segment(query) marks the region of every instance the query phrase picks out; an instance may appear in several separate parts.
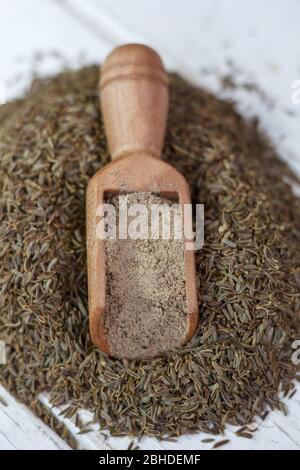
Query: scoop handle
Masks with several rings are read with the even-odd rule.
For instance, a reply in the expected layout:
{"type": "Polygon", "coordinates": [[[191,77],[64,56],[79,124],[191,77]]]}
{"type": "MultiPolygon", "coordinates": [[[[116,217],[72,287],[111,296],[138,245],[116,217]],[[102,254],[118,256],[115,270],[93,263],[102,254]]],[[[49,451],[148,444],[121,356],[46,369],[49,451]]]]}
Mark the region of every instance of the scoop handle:
{"type": "Polygon", "coordinates": [[[135,44],[129,44],[117,48],[109,55],[101,69],[100,88],[100,99],[104,124],[111,158],[115,159],[132,154],[149,155],[160,158],[165,135],[168,106],[168,78],[160,58],[156,52],[147,46],[135,44]]]}

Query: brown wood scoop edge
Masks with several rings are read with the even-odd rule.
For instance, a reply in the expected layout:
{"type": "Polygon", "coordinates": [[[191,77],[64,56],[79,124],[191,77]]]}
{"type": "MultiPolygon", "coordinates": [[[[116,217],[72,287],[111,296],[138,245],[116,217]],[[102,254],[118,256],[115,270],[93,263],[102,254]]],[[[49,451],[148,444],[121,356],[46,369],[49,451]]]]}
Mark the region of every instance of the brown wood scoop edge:
{"type": "MultiPolygon", "coordinates": [[[[87,223],[87,252],[90,332],[93,343],[103,352],[112,355],[108,345],[104,323],[106,283],[106,273],[104,241],[96,237],[97,217],[97,207],[105,202],[105,193],[156,192],[166,195],[177,193],[181,207],[191,202],[189,187],[184,177],[172,166],[160,159],[165,135],[168,106],[168,78],[160,58],[151,48],[142,45],[130,44],[115,49],[108,57],[101,70],[100,95],[102,114],[112,161],[97,172],[89,182],[86,201],[87,223]]],[[[196,330],[198,322],[198,307],[194,250],[185,250],[184,256],[188,318],[188,327],[184,344],[189,340],[196,330]]]]}

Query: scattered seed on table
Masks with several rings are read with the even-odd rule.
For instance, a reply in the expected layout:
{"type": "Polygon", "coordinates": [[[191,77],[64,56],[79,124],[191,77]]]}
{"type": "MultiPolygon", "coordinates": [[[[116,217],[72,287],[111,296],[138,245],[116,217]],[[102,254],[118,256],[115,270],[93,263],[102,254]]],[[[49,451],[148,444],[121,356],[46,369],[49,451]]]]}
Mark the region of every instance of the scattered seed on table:
{"type": "Polygon", "coordinates": [[[99,67],[88,67],[75,72],[67,72],[53,78],[36,82],[24,99],[0,106],[0,310],[0,339],[6,343],[7,364],[0,366],[0,382],[60,434],[68,432],[35,403],[41,391],[49,391],[52,405],[70,407],[66,413],[75,417],[79,408],[90,410],[100,428],[114,435],[151,436],[160,439],[195,432],[223,434],[227,422],[242,427],[255,421],[256,416],[267,417],[266,407],[283,411],[280,390],[291,390],[291,383],[299,376],[299,368],[291,362],[293,341],[299,339],[300,274],[300,205],[289,184],[299,182],[261,132],[256,121],[246,121],[236,112],[232,103],[222,101],[204,90],[194,87],[175,75],[170,75],[170,110],[163,158],[177,168],[187,178],[194,202],[205,205],[205,246],[195,254],[201,320],[199,330],[185,347],[170,354],[150,361],[118,361],[105,356],[92,345],[89,335],[86,274],[85,197],[88,180],[110,160],[99,106],[98,87],[99,67]]]}

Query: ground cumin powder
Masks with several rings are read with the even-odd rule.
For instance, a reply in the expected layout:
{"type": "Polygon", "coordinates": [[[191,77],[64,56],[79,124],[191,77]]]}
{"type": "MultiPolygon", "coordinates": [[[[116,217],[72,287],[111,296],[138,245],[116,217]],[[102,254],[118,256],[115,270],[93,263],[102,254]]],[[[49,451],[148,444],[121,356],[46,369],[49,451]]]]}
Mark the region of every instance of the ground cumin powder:
{"type": "Polygon", "coordinates": [[[67,402],[66,416],[74,416],[80,407],[93,410],[96,422],[115,435],[126,434],[161,436],[175,436],[188,432],[202,431],[217,434],[224,430],[226,423],[244,425],[273,408],[285,410],[279,394],[292,395],[298,367],[291,361],[293,340],[299,339],[300,271],[300,206],[287,181],[296,181],[292,173],[279,159],[273,148],[260,133],[255,122],[246,123],[235,111],[234,107],[172,75],[169,120],[163,157],[183,173],[191,187],[193,202],[205,204],[205,246],[196,255],[199,289],[200,329],[189,344],[166,356],[145,361],[109,359],[92,345],[88,331],[85,224],[85,197],[88,181],[109,159],[98,99],[98,67],[93,67],[70,73],[66,73],[36,86],[24,99],[0,108],[0,218],[0,309],[0,336],[6,344],[7,364],[0,367],[1,383],[40,415],[37,397],[41,391],[50,390],[52,403],[59,405],[67,402]]]}
{"type": "MultiPolygon", "coordinates": [[[[105,241],[107,286],[106,293],[106,306],[105,325],[111,352],[118,357],[125,357],[129,359],[154,357],[180,347],[183,343],[188,333],[188,323],[186,301],[183,240],[174,238],[174,211],[170,211],[169,239],[163,239],[162,224],[164,220],[168,224],[168,218],[163,219],[160,212],[160,228],[157,239],[151,239],[151,208],[165,206],[170,209],[174,204],[174,200],[150,193],[130,193],[120,201],[117,194],[106,201],[116,208],[117,220],[117,239],[112,238],[105,241]],[[136,235],[143,239],[119,239],[119,207],[121,203],[126,204],[128,212],[136,204],[142,204],[148,215],[146,222],[142,227],[137,227],[136,235]],[[142,232],[148,227],[147,233],[142,232]]],[[[138,219],[138,213],[132,221],[128,220],[129,225],[138,219]]]]}

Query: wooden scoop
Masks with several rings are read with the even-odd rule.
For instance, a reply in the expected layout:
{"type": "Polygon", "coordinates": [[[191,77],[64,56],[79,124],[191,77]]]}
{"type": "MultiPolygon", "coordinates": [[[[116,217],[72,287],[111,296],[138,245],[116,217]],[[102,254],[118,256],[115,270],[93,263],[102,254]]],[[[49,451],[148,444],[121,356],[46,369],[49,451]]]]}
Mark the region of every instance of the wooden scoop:
{"type": "MultiPolygon", "coordinates": [[[[93,343],[102,351],[111,355],[104,326],[106,283],[106,273],[104,241],[96,237],[97,207],[105,202],[105,193],[154,192],[165,195],[176,194],[183,214],[183,206],[191,202],[189,188],[185,178],[173,167],[160,159],[165,135],[168,106],[168,79],[160,57],[151,49],[145,46],[130,44],[115,49],[108,57],[101,70],[100,91],[102,113],[112,161],[96,173],[89,183],[87,191],[87,247],[90,332],[93,343]]],[[[184,257],[186,281],[186,293],[188,316],[188,332],[185,342],[189,340],[197,327],[198,319],[198,308],[194,251],[185,250],[184,257]]]]}

